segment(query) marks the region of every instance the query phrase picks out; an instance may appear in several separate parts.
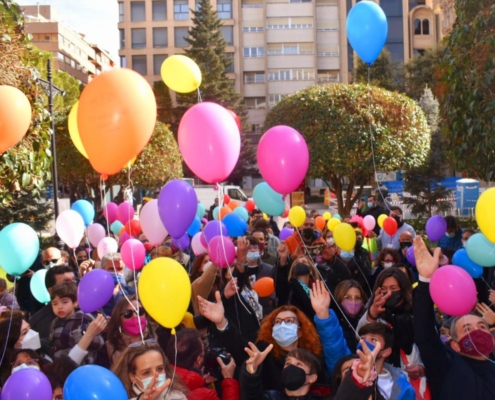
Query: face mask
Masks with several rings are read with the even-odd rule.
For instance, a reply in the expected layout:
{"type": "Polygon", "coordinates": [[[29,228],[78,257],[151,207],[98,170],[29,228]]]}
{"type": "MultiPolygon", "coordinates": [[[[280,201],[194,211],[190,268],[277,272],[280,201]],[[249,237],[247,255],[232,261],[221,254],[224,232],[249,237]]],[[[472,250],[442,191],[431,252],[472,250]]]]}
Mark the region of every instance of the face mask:
{"type": "Polygon", "coordinates": [[[38,366],[32,365],[31,365],[22,364],[12,369],[12,374],[14,374],[14,373],[24,369],[30,369],[28,368],[40,370],[38,366]]]}
{"type": "Polygon", "coordinates": [[[120,283],[121,285],[125,285],[125,281],[123,276],[117,273],[111,273],[112,279],[113,277],[114,284],[115,286],[119,284],[120,283]]]}
{"type": "Polygon", "coordinates": [[[402,299],[402,295],[401,291],[393,291],[391,297],[386,300],[385,304],[386,308],[390,308],[388,309],[394,308],[400,303],[402,299]]]}
{"type": "Polygon", "coordinates": [[[343,260],[348,261],[350,261],[354,256],[354,251],[349,252],[345,251],[341,251],[340,256],[343,260]]]}
{"type": "Polygon", "coordinates": [[[145,243],[144,246],[147,253],[151,252],[151,251],[153,247],[154,246],[150,243],[145,243]]]}
{"type": "MultiPolygon", "coordinates": [[[[143,386],[142,392],[144,392],[148,387],[152,381],[153,379],[153,377],[146,378],[141,380],[141,379],[136,376],[135,377],[135,378],[141,381],[143,386]]],[[[159,387],[163,386],[166,380],[166,374],[160,374],[159,376],[158,374],[157,384],[156,382],[155,387],[159,387]]]]}
{"type": "Polygon", "coordinates": [[[484,331],[480,329],[475,330],[470,332],[460,339],[458,342],[461,352],[467,355],[476,356],[482,355],[487,357],[491,354],[494,349],[493,336],[488,332],[484,331]]]}
{"type": "Polygon", "coordinates": [[[393,262],[382,262],[382,264],[385,269],[390,268],[393,266],[393,262]]]}
{"type": "Polygon", "coordinates": [[[403,249],[407,249],[411,247],[412,245],[412,243],[410,242],[401,242],[400,244],[400,248],[403,249]]]}
{"type": "Polygon", "coordinates": [[[141,325],[141,329],[144,333],[147,325],[147,321],[145,316],[143,316],[138,318],[134,317],[131,318],[126,320],[122,323],[122,327],[126,333],[130,335],[131,336],[140,336],[141,333],[140,328],[141,325]]]}
{"type": "Polygon", "coordinates": [[[333,237],[329,237],[331,238],[327,238],[327,243],[330,245],[334,245],[335,243],[335,241],[333,237]]]}
{"type": "MultiPolygon", "coordinates": [[[[367,346],[371,352],[375,349],[375,346],[371,343],[365,340],[365,342],[367,346]]],[[[360,351],[364,352],[363,347],[360,342],[357,347],[357,350],[361,350],[360,351]]]]}
{"type": "Polygon", "coordinates": [[[466,242],[466,240],[462,240],[462,246],[465,247],[466,245],[467,240],[466,242]]]}
{"type": "Polygon", "coordinates": [[[279,325],[274,326],[272,332],[272,336],[281,347],[286,347],[292,344],[298,340],[298,326],[295,324],[287,324],[283,322],[279,325]]]}
{"type": "Polygon", "coordinates": [[[23,340],[21,342],[21,347],[22,349],[26,349],[37,350],[41,348],[39,333],[31,329],[27,332],[27,333],[23,340]]]}
{"type": "Polygon", "coordinates": [[[445,233],[445,237],[446,236],[449,238],[454,238],[455,236],[455,232],[451,232],[453,233],[445,233]]]}
{"type": "Polygon", "coordinates": [[[246,258],[250,261],[257,261],[259,258],[260,257],[260,253],[258,252],[248,252],[246,256],[246,258]]]}
{"type": "Polygon", "coordinates": [[[311,239],[313,239],[314,235],[314,233],[313,229],[309,228],[305,229],[302,232],[303,237],[308,240],[311,239]]]}
{"type": "Polygon", "coordinates": [[[396,220],[398,227],[402,227],[404,223],[401,216],[397,215],[395,215],[392,217],[396,220]]]}
{"type": "Polygon", "coordinates": [[[373,208],[374,207],[374,203],[372,202],[368,202],[367,204],[368,208],[373,208]]]}
{"type": "Polygon", "coordinates": [[[303,387],[306,383],[306,375],[305,371],[301,368],[291,364],[284,368],[281,374],[281,382],[284,388],[290,391],[295,391],[303,387]]]}
{"type": "Polygon", "coordinates": [[[352,316],[356,316],[361,310],[363,306],[363,302],[359,301],[343,300],[341,304],[344,309],[348,315],[352,316]]]}

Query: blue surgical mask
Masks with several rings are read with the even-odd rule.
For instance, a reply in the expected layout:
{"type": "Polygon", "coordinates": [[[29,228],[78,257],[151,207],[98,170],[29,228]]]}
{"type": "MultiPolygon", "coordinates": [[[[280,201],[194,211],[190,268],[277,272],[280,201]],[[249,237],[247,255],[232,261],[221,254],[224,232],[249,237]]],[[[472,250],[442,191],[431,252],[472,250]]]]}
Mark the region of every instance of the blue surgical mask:
{"type": "Polygon", "coordinates": [[[258,252],[248,252],[246,258],[250,261],[257,261],[260,257],[260,253],[258,252]]]}
{"type": "Polygon", "coordinates": [[[368,202],[367,204],[368,208],[373,208],[374,207],[374,203],[372,202],[368,202]]]}
{"type": "MultiPolygon", "coordinates": [[[[367,346],[371,352],[375,349],[375,345],[374,345],[371,343],[365,340],[365,342],[367,346]]],[[[361,350],[360,351],[364,352],[363,348],[360,342],[357,347],[357,350],[361,350]]]]}
{"type": "Polygon", "coordinates": [[[291,324],[287,324],[283,321],[282,323],[273,327],[272,332],[272,336],[278,344],[282,347],[287,347],[294,343],[294,342],[298,340],[298,327],[295,323],[291,324]]]}
{"type": "MultiPolygon", "coordinates": [[[[146,378],[141,380],[141,379],[136,376],[135,377],[142,382],[143,388],[142,390],[145,391],[153,380],[153,377],[146,378]]],[[[160,374],[159,376],[158,374],[157,384],[156,382],[155,387],[160,387],[164,385],[166,380],[166,374],[160,374]]]]}
{"type": "Polygon", "coordinates": [[[354,256],[354,251],[349,252],[347,251],[342,250],[340,254],[341,258],[346,261],[350,261],[354,256]]]}
{"type": "Polygon", "coordinates": [[[451,232],[453,233],[445,233],[445,235],[449,238],[454,238],[455,236],[455,232],[451,232]]]}
{"type": "Polygon", "coordinates": [[[23,364],[20,365],[12,369],[12,374],[13,374],[21,370],[26,369],[35,369],[39,370],[39,367],[34,365],[27,365],[23,363],[23,364]]]}

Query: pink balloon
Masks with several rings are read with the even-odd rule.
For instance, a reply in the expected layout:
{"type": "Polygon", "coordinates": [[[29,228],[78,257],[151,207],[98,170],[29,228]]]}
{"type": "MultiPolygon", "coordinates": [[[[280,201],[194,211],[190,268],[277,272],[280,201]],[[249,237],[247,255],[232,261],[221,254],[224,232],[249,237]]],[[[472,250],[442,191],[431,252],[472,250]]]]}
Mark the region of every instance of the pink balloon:
{"type": "Polygon", "coordinates": [[[122,246],[125,242],[133,237],[126,232],[123,232],[121,236],[120,237],[120,246],[122,246]]]}
{"type": "Polygon", "coordinates": [[[236,250],[234,245],[231,239],[227,237],[223,236],[216,236],[210,240],[208,247],[208,252],[211,262],[217,266],[222,268],[226,268],[231,265],[234,261],[236,256],[236,250]]]}
{"type": "Polygon", "coordinates": [[[306,143],[301,134],[289,126],[279,125],[268,130],[262,137],[258,145],[257,154],[257,159],[260,172],[263,177],[271,188],[281,194],[289,194],[296,190],[301,184],[306,176],[309,165],[309,151],[306,143]]]}
{"type": "Polygon", "coordinates": [[[141,269],[144,263],[146,255],[146,251],[144,246],[139,240],[131,238],[124,243],[121,248],[121,256],[123,261],[126,266],[132,270],[137,270],[141,269]]]}
{"type": "Polygon", "coordinates": [[[193,236],[192,241],[192,247],[193,251],[196,256],[207,252],[207,248],[203,246],[202,242],[201,241],[201,237],[202,233],[198,232],[193,236]]]}
{"type": "Polygon", "coordinates": [[[204,236],[202,232],[201,231],[200,240],[200,241],[203,247],[208,248],[208,245],[204,236]]]}
{"type": "Polygon", "coordinates": [[[168,235],[168,233],[161,220],[159,215],[158,206],[158,200],[154,199],[145,204],[141,210],[140,214],[140,218],[141,228],[144,234],[150,243],[155,246],[158,246],[162,244],[168,235]]]}
{"type": "Polygon", "coordinates": [[[117,218],[121,223],[125,225],[126,223],[134,218],[135,211],[133,207],[130,203],[126,202],[122,202],[118,207],[117,218]]]}
{"type": "Polygon", "coordinates": [[[240,152],[240,135],[238,126],[227,109],[217,104],[209,102],[204,102],[195,105],[188,110],[181,119],[178,132],[178,141],[181,153],[186,163],[193,172],[204,181],[211,183],[217,183],[226,180],[233,170],[238,160],[240,152]]]}
{"type": "Polygon", "coordinates": [[[115,221],[117,220],[118,214],[118,207],[116,203],[110,202],[104,207],[103,212],[104,217],[106,218],[109,224],[111,224],[115,221]]]}
{"type": "Polygon", "coordinates": [[[438,269],[433,275],[430,282],[430,294],[434,302],[442,312],[452,316],[461,316],[471,312],[476,304],[477,300],[476,286],[471,276],[463,269],[459,267],[451,265],[446,265],[438,269]]]}
{"type": "Polygon", "coordinates": [[[94,223],[87,228],[87,233],[90,241],[93,246],[97,247],[99,243],[106,235],[105,229],[102,225],[98,223],[94,223]]]}
{"type": "Polygon", "coordinates": [[[66,243],[68,247],[74,249],[78,247],[84,235],[85,228],[84,221],[80,214],[73,210],[65,210],[57,217],[56,222],[56,231],[61,240],[66,243]]]}
{"type": "Polygon", "coordinates": [[[98,255],[101,259],[105,255],[109,253],[117,253],[118,249],[118,245],[115,239],[114,239],[110,237],[105,237],[99,242],[97,247],[98,255]]]}
{"type": "Polygon", "coordinates": [[[369,231],[373,230],[375,227],[376,223],[375,219],[372,215],[368,215],[364,217],[363,222],[365,228],[369,231]]]}

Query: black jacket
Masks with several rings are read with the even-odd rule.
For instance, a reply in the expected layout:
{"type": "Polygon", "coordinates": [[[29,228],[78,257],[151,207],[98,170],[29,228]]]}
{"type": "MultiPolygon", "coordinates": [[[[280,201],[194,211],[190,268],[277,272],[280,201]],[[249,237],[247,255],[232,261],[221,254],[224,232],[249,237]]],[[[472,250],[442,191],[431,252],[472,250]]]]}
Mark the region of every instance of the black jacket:
{"type": "Polygon", "coordinates": [[[50,336],[50,330],[52,322],[57,316],[53,313],[52,305],[49,303],[40,310],[33,315],[29,320],[30,325],[33,330],[39,333],[40,339],[44,339],[49,340],[50,336]]]}
{"type": "Polygon", "coordinates": [[[315,313],[312,307],[310,298],[301,285],[297,279],[292,279],[290,282],[291,290],[289,298],[288,304],[296,307],[306,315],[310,321],[314,322],[313,321],[315,313]]]}
{"type": "Polygon", "coordinates": [[[349,269],[338,256],[335,256],[331,262],[326,262],[321,264],[317,264],[317,268],[321,275],[324,281],[327,285],[331,292],[333,293],[338,284],[342,281],[352,279],[351,273],[349,269]]]}
{"type": "Polygon", "coordinates": [[[360,283],[367,296],[370,297],[372,292],[373,287],[370,283],[371,271],[372,271],[371,262],[370,256],[368,251],[362,248],[355,249],[355,253],[354,257],[348,265],[350,271],[353,279],[360,283]]]}

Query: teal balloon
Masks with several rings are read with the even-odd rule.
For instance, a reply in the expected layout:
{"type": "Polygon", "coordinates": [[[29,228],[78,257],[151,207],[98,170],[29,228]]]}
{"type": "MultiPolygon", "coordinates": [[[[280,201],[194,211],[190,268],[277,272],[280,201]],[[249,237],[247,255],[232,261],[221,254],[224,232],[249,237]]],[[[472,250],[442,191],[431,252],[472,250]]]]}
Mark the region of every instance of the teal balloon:
{"type": "Polygon", "coordinates": [[[462,268],[468,272],[473,278],[480,278],[483,274],[483,267],[473,262],[469,257],[465,248],[456,251],[453,256],[452,263],[454,265],[462,268]]]}
{"type": "Polygon", "coordinates": [[[469,259],[475,263],[484,267],[488,267],[495,266],[495,244],[491,242],[481,233],[476,233],[469,238],[466,244],[466,248],[469,259]]]}
{"type": "Polygon", "coordinates": [[[196,215],[192,223],[188,229],[187,232],[188,235],[192,237],[196,234],[201,231],[201,221],[199,217],[197,216],[196,215]]]}
{"type": "Polygon", "coordinates": [[[31,292],[37,301],[44,304],[48,304],[50,301],[50,295],[46,287],[45,282],[45,278],[47,271],[46,269],[42,269],[37,271],[32,277],[30,281],[30,286],[31,292]]]}
{"type": "Polygon", "coordinates": [[[264,182],[257,185],[254,190],[253,194],[253,198],[257,206],[260,210],[268,215],[275,216],[279,216],[283,214],[285,210],[285,202],[282,197],[282,195],[276,192],[265,182],[264,182]]]}
{"type": "Polygon", "coordinates": [[[121,230],[124,226],[120,221],[116,220],[111,224],[110,229],[114,235],[118,235],[119,234],[121,230]]]}
{"type": "Polygon", "coordinates": [[[204,217],[206,210],[203,204],[199,203],[198,203],[196,215],[200,218],[204,217]]]}
{"type": "Polygon", "coordinates": [[[249,214],[246,208],[242,207],[238,207],[232,211],[234,212],[232,213],[240,215],[244,220],[246,223],[249,219],[249,214]]]}
{"type": "Polygon", "coordinates": [[[218,216],[220,209],[220,207],[218,206],[214,208],[213,213],[213,218],[216,220],[218,220],[218,216]]]}
{"type": "Polygon", "coordinates": [[[79,214],[80,214],[84,221],[85,226],[89,226],[93,221],[95,216],[95,210],[93,206],[89,201],[85,200],[78,200],[72,205],[71,209],[79,214]]]}
{"type": "Polygon", "coordinates": [[[8,274],[17,276],[22,274],[30,268],[39,254],[39,238],[35,231],[29,226],[23,223],[13,223],[3,228],[0,232],[0,265],[8,274]]]}
{"type": "Polygon", "coordinates": [[[335,214],[331,217],[334,218],[336,218],[340,220],[342,220],[342,218],[339,214],[335,214]]]}

